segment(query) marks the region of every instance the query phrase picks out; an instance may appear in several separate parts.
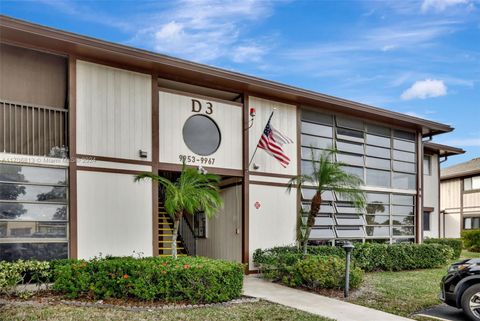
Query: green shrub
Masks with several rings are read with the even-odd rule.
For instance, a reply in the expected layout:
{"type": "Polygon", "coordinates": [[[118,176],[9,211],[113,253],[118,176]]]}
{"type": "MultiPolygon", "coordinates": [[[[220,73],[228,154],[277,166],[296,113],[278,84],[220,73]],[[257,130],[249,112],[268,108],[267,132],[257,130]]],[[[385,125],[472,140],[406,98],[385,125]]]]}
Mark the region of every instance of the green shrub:
{"type": "MultiPolygon", "coordinates": [[[[395,244],[391,245],[385,244],[368,243],[362,244],[355,244],[355,248],[352,253],[352,260],[356,266],[368,272],[373,271],[394,271],[431,268],[440,267],[446,265],[449,260],[453,258],[454,252],[450,246],[439,244],[395,244]]],[[[271,249],[255,251],[253,258],[255,264],[266,277],[272,279],[281,280],[291,266],[303,257],[302,252],[293,246],[288,247],[276,247],[271,249]]],[[[344,258],[345,254],[342,248],[338,247],[322,246],[312,246],[307,249],[307,254],[333,256],[344,258]]]]}
{"type": "MultiPolygon", "coordinates": [[[[298,261],[295,266],[294,269],[300,277],[302,282],[301,285],[314,289],[325,288],[330,288],[339,289],[345,287],[345,260],[335,256],[324,256],[314,255],[298,261]]],[[[350,288],[356,288],[363,282],[363,271],[357,267],[352,267],[350,271],[350,288]]]]}
{"type": "Polygon", "coordinates": [[[31,293],[27,291],[25,287],[20,287],[20,285],[26,285],[34,283],[39,286],[49,281],[51,277],[51,272],[49,262],[31,261],[26,261],[20,260],[16,262],[10,262],[0,261],[0,294],[8,295],[14,295],[26,297],[30,295],[31,293]]]}
{"type": "Polygon", "coordinates": [[[473,252],[480,252],[480,229],[475,229],[477,230],[466,230],[461,232],[461,235],[465,248],[473,252]]]}
{"type": "Polygon", "coordinates": [[[243,281],[243,265],[236,263],[197,257],[185,257],[174,259],[167,257],[163,258],[159,257],[141,258],[121,257],[123,258],[112,258],[94,259],[90,261],[67,261],[60,264],[54,269],[55,281],[53,289],[62,293],[71,298],[82,296],[97,299],[112,298],[136,298],[142,300],[186,301],[194,303],[201,302],[206,303],[227,301],[241,296],[243,281]]]}
{"type": "Polygon", "coordinates": [[[462,249],[463,249],[463,243],[461,239],[449,238],[433,238],[424,240],[425,245],[426,244],[441,244],[450,246],[453,250],[454,252],[454,256],[453,258],[457,259],[460,257],[462,249]]]}

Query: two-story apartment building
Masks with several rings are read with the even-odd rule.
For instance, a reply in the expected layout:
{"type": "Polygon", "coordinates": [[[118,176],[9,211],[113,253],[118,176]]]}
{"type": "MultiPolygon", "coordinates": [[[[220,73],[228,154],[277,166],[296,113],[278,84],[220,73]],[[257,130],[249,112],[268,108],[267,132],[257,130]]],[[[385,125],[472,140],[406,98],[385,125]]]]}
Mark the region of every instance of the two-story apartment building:
{"type": "Polygon", "coordinates": [[[349,239],[367,242],[412,242],[421,240],[425,195],[423,186],[424,139],[454,130],[447,125],[238,73],[112,43],[5,17],[0,17],[0,260],[12,260],[22,258],[89,258],[100,254],[107,255],[169,255],[171,248],[168,235],[171,225],[162,208],[162,191],[156,183],[132,181],[135,174],[150,171],[174,178],[184,162],[191,166],[200,167],[222,176],[221,191],[226,205],[215,219],[207,220],[199,213],[194,220],[183,221],[179,242],[183,252],[250,263],[254,249],[295,243],[298,217],[302,206],[307,206],[313,192],[312,186],[306,186],[299,192],[286,193],[287,181],[294,176],[311,171],[310,154],[331,147],[338,149],[337,160],[345,164],[344,169],[362,177],[369,206],[359,214],[350,203],[333,193],[326,193],[310,239],[320,243],[332,243],[349,239]],[[286,168],[261,149],[253,154],[272,110],[272,125],[294,142],[283,147],[291,162],[286,168]]]}
{"type": "Polygon", "coordinates": [[[448,237],[459,238],[462,230],[475,229],[480,229],[480,158],[476,158],[469,161],[448,167],[441,170],[441,215],[442,237],[448,237]]]}

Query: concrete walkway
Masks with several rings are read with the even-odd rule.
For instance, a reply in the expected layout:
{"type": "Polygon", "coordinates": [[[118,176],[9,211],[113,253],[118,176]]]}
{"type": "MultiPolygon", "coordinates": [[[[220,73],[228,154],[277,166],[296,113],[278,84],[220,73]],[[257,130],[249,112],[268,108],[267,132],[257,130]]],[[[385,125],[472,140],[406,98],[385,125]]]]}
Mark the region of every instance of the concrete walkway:
{"type": "Polygon", "coordinates": [[[291,288],[270,282],[262,279],[256,275],[245,276],[244,287],[244,295],[255,297],[294,308],[314,314],[330,318],[339,321],[412,321],[412,319],[405,318],[365,307],[334,299],[308,292],[291,288]]]}

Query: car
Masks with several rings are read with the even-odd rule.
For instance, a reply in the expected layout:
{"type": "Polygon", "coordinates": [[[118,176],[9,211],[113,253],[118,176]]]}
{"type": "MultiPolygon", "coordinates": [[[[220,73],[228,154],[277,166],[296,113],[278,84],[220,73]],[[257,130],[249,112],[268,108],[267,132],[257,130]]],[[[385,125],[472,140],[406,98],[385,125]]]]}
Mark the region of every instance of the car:
{"type": "Polygon", "coordinates": [[[480,321],[480,259],[467,259],[453,264],[449,267],[447,275],[442,278],[441,285],[441,292],[439,296],[443,302],[449,305],[463,310],[466,315],[470,317],[471,320],[480,321]]]}

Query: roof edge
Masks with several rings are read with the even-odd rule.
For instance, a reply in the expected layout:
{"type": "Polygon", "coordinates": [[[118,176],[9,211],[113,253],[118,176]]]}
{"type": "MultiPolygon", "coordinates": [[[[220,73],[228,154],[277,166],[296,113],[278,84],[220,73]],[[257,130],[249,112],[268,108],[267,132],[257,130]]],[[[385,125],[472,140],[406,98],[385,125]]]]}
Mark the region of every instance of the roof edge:
{"type": "Polygon", "coordinates": [[[93,48],[107,52],[114,52],[118,54],[125,55],[132,59],[137,59],[162,65],[194,72],[202,74],[206,74],[240,83],[246,86],[252,85],[273,93],[279,94],[281,93],[320,102],[327,103],[337,106],[374,115],[380,115],[391,120],[402,121],[420,127],[428,129],[426,136],[431,136],[452,131],[454,128],[446,124],[440,123],[361,103],[308,90],[293,86],[211,66],[206,65],[145,50],[127,46],[91,37],[78,34],[41,25],[3,15],[0,15],[0,27],[32,34],[48,38],[93,48]]]}

